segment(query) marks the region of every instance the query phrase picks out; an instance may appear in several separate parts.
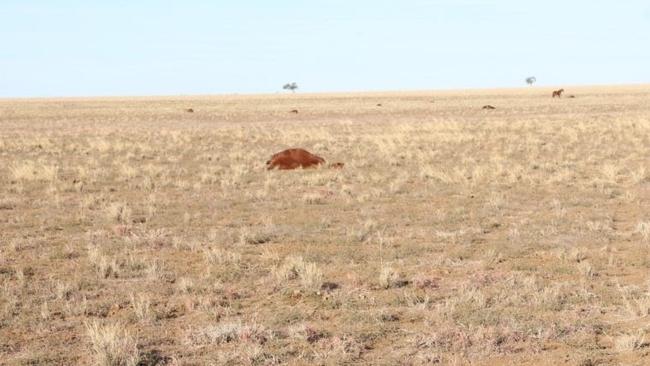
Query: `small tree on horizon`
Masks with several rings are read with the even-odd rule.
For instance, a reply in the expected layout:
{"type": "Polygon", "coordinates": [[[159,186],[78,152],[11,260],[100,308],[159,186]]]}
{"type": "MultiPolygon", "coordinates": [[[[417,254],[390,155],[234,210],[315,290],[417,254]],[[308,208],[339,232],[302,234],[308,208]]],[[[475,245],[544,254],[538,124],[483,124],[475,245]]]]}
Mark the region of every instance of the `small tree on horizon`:
{"type": "Polygon", "coordinates": [[[295,90],[298,89],[298,86],[296,82],[291,82],[293,83],[288,83],[283,86],[283,89],[286,90],[290,90],[295,93],[295,90]]]}
{"type": "Polygon", "coordinates": [[[536,77],[532,76],[529,77],[525,79],[525,80],[528,85],[531,86],[536,82],[536,77]]]}

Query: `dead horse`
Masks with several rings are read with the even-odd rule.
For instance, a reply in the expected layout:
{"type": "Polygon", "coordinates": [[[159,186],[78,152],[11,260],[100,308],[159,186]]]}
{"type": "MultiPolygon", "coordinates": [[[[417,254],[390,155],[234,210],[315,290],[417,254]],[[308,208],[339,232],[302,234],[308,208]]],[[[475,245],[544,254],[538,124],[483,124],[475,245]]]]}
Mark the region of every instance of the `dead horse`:
{"type": "MultiPolygon", "coordinates": [[[[280,170],[288,170],[300,168],[306,168],[315,167],[325,163],[325,159],[321,157],[311,153],[304,149],[300,148],[292,148],[273,154],[270,159],[266,163],[268,171],[276,168],[280,170]]],[[[329,165],[330,168],[342,168],[345,164],[338,162],[340,163],[334,163],[329,165]]]]}

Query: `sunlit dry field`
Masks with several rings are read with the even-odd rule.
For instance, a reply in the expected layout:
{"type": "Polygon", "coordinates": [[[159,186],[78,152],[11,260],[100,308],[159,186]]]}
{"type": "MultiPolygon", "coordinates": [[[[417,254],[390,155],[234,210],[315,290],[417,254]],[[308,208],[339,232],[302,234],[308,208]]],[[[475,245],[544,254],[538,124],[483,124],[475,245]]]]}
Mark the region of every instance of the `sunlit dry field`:
{"type": "Polygon", "coordinates": [[[467,365],[648,365],[650,359],[650,86],[568,88],[564,98],[552,100],[549,89],[534,87],[525,89],[404,93],[80,99],[0,100],[0,364],[15,365],[265,365],[280,364],[467,365]],[[290,147],[304,147],[331,162],[344,161],[346,168],[267,171],[264,164],[271,154],[290,147]],[[488,103],[496,110],[480,109],[488,103]]]}

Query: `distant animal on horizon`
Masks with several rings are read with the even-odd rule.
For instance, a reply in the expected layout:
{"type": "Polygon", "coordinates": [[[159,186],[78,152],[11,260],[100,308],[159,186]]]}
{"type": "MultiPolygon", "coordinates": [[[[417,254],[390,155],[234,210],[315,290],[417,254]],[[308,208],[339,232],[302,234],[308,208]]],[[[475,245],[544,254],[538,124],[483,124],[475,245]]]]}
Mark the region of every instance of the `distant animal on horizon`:
{"type": "Polygon", "coordinates": [[[380,107],[383,105],[380,103],[379,103],[375,106],[380,107]]]}
{"type": "Polygon", "coordinates": [[[185,109],[185,112],[189,113],[193,113],[195,111],[191,108],[187,108],[189,109],[185,109]]]}
{"type": "Polygon", "coordinates": [[[296,109],[294,109],[289,112],[291,113],[297,114],[300,112],[296,109]]]}
{"type": "Polygon", "coordinates": [[[564,89],[558,89],[560,90],[556,90],[552,92],[552,98],[556,98],[555,97],[561,98],[562,94],[564,91],[564,89]]]}
{"type": "Polygon", "coordinates": [[[577,96],[573,95],[568,95],[568,98],[574,98],[577,96]]]}
{"type": "Polygon", "coordinates": [[[493,110],[497,108],[491,105],[485,105],[481,108],[485,110],[493,110]]]}
{"type": "MultiPolygon", "coordinates": [[[[325,163],[325,159],[301,148],[291,148],[272,155],[270,159],[266,162],[267,170],[279,169],[280,170],[290,170],[300,168],[310,168],[319,166],[325,163]]],[[[328,167],[338,169],[343,168],[344,163],[338,162],[329,165],[328,167]]]]}

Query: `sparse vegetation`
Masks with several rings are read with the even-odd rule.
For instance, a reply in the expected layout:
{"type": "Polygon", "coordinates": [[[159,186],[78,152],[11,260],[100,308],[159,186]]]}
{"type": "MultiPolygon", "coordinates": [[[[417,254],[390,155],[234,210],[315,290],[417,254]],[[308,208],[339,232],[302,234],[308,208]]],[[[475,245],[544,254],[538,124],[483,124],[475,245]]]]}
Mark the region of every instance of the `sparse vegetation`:
{"type": "Polygon", "coordinates": [[[522,364],[648,364],[650,297],[650,219],[647,208],[650,203],[648,140],[650,133],[649,87],[575,88],[580,98],[552,100],[549,91],[539,87],[515,90],[341,95],[294,95],[124,99],[0,100],[0,363],[129,365],[142,364],[522,364]],[[332,162],[343,161],[346,168],[267,171],[264,163],[272,153],[290,147],[304,147],[332,162]],[[480,106],[490,103],[499,106],[493,113],[483,112],[480,106]]]}

